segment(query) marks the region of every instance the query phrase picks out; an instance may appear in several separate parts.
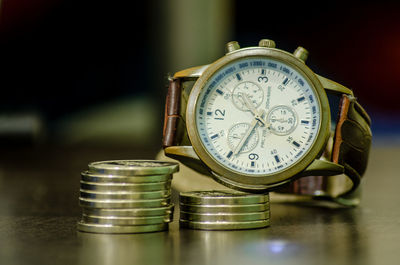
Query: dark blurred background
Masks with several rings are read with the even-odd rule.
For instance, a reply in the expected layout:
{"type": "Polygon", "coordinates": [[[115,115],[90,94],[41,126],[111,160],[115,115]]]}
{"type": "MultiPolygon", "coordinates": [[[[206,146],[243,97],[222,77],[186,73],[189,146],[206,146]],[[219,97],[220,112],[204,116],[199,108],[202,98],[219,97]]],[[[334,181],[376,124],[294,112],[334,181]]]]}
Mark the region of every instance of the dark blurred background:
{"type": "Polygon", "coordinates": [[[307,64],[316,72],[353,89],[359,100],[372,117],[375,143],[399,143],[400,129],[400,3],[387,1],[334,1],[321,1],[317,3],[277,1],[246,1],[212,0],[130,1],[2,0],[0,6],[0,145],[5,146],[89,146],[124,147],[155,150],[160,149],[164,102],[168,74],[188,67],[210,63],[223,55],[226,41],[238,40],[242,47],[257,45],[261,38],[275,39],[278,48],[293,51],[299,45],[309,50],[310,54],[307,64]]]}

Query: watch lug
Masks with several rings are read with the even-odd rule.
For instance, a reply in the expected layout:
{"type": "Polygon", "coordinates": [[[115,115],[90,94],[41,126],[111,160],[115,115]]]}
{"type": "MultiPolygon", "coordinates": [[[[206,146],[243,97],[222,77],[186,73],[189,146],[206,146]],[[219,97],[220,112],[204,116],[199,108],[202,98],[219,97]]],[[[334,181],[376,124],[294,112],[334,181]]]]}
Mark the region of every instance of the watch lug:
{"type": "Polygon", "coordinates": [[[169,146],[171,147],[167,147],[164,149],[165,155],[169,157],[176,156],[189,158],[195,160],[199,160],[200,162],[200,159],[195,152],[192,146],[169,146]]]}
{"type": "Polygon", "coordinates": [[[203,174],[210,175],[210,170],[204,164],[197,155],[194,150],[192,146],[169,146],[171,147],[166,147],[164,150],[165,155],[168,157],[175,159],[179,161],[183,164],[203,174]]]}
{"type": "Polygon", "coordinates": [[[329,91],[333,93],[335,93],[353,95],[353,91],[346,87],[326,78],[316,74],[317,77],[321,83],[324,88],[329,91]]]}
{"type": "Polygon", "coordinates": [[[328,161],[324,160],[316,159],[304,170],[300,173],[300,176],[330,176],[339,175],[344,173],[344,167],[341,165],[328,161]]]}
{"type": "Polygon", "coordinates": [[[197,78],[201,76],[205,70],[209,65],[202,65],[204,66],[199,66],[190,68],[183,70],[180,71],[174,74],[173,78],[197,78]]]}

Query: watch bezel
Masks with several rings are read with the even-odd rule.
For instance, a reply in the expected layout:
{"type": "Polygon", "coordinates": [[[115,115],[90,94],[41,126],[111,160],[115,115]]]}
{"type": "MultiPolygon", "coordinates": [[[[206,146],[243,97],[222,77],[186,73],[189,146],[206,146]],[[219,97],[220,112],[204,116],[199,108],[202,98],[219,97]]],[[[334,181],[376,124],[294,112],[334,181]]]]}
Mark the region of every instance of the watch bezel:
{"type": "Polygon", "coordinates": [[[288,52],[274,48],[254,47],[241,49],[230,53],[211,64],[209,66],[198,79],[194,85],[189,96],[186,111],[186,125],[189,138],[195,151],[199,157],[215,175],[219,175],[230,182],[247,185],[263,185],[270,186],[281,182],[285,182],[303,170],[318,157],[320,156],[324,149],[330,134],[330,112],[329,105],[326,93],[317,76],[301,61],[288,52]],[[204,146],[198,133],[196,119],[196,107],[200,93],[212,76],[220,69],[226,65],[240,59],[251,57],[265,57],[275,59],[291,66],[303,76],[314,90],[318,99],[321,114],[319,131],[314,142],[303,157],[295,163],[281,172],[256,176],[243,173],[235,173],[230,169],[222,165],[212,157],[204,146]]]}

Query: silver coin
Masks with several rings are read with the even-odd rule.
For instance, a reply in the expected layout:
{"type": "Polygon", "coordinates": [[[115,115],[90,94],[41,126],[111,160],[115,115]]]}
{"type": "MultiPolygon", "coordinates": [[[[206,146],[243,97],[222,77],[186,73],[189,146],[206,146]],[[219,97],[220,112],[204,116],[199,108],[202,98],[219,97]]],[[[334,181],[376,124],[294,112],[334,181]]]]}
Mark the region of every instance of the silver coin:
{"type": "Polygon", "coordinates": [[[164,231],[168,230],[168,223],[167,223],[148,225],[123,226],[110,225],[92,224],[87,223],[80,221],[82,222],[78,222],[77,226],[78,230],[83,232],[98,233],[119,234],[136,233],[140,233],[155,232],[164,231]]]}
{"type": "Polygon", "coordinates": [[[169,162],[154,160],[112,160],[108,161],[103,161],[93,162],[88,165],[90,173],[108,174],[117,175],[130,176],[135,175],[139,176],[144,175],[166,175],[176,173],[179,169],[179,164],[174,162],[169,162]]]}
{"type": "Polygon", "coordinates": [[[125,176],[106,174],[108,175],[90,173],[87,171],[81,173],[81,179],[86,182],[105,183],[139,183],[160,182],[170,181],[173,175],[172,174],[162,175],[153,175],[137,176],[133,175],[129,176],[125,176]]]}
{"type": "Polygon", "coordinates": [[[193,229],[208,230],[236,230],[251,229],[262,228],[266,227],[270,225],[270,219],[245,222],[199,222],[183,220],[182,219],[178,222],[180,223],[180,227],[193,229]]]}
{"type": "Polygon", "coordinates": [[[169,205],[160,207],[144,208],[117,209],[92,208],[84,207],[82,209],[83,214],[90,215],[108,217],[106,216],[115,217],[139,217],[160,216],[169,214],[173,214],[174,210],[174,204],[169,205]]]}
{"type": "Polygon", "coordinates": [[[180,194],[180,203],[192,205],[243,205],[263,203],[269,202],[269,194],[252,194],[234,191],[227,191],[221,190],[219,191],[204,191],[182,192],[180,194]]]}
{"type": "Polygon", "coordinates": [[[171,214],[163,216],[138,217],[107,217],[97,216],[85,215],[85,213],[82,217],[82,221],[86,223],[97,224],[102,224],[119,225],[123,226],[124,225],[144,225],[159,224],[172,222],[173,218],[171,214]]]}
{"type": "Polygon", "coordinates": [[[80,197],[88,199],[103,200],[130,200],[153,199],[161,199],[165,198],[170,197],[171,193],[171,190],[152,191],[144,192],[98,192],[94,191],[84,190],[80,189],[80,197]]]}
{"type": "Polygon", "coordinates": [[[155,191],[166,190],[171,188],[171,181],[162,182],[144,183],[99,183],[80,181],[81,189],[86,190],[104,192],[121,191],[140,192],[151,191],[155,191]]]}
{"type": "Polygon", "coordinates": [[[180,203],[180,209],[181,211],[197,213],[237,213],[260,212],[269,211],[270,207],[269,203],[264,203],[244,205],[196,205],[184,204],[180,203]]]}
{"type": "Polygon", "coordinates": [[[104,208],[110,209],[117,208],[144,208],[159,207],[166,206],[170,204],[170,198],[159,199],[145,200],[102,200],[86,199],[81,197],[80,196],[79,201],[81,207],[104,208]]]}
{"type": "Polygon", "coordinates": [[[196,213],[186,212],[180,211],[180,219],[189,221],[204,222],[235,222],[252,221],[269,219],[270,215],[269,211],[264,212],[248,213],[216,213],[212,214],[206,213],[196,213]]]}

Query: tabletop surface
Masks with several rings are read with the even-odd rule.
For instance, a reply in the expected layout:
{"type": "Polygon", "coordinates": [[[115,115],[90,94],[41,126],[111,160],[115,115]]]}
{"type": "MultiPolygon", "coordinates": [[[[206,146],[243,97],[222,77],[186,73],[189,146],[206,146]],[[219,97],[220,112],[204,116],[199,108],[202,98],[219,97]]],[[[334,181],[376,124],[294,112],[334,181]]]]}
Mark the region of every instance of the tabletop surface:
{"type": "Polygon", "coordinates": [[[125,150],[112,150],[61,148],[35,149],[25,150],[21,149],[5,150],[0,155],[0,264],[135,264],[317,264],[399,264],[400,252],[400,197],[398,191],[400,184],[400,147],[373,147],[371,154],[369,166],[363,182],[363,196],[361,206],[351,209],[340,208],[334,209],[297,203],[271,203],[271,226],[264,229],[233,231],[206,231],[179,229],[178,219],[179,209],[175,209],[175,219],[167,232],[125,235],[114,235],[81,233],[76,230],[76,223],[80,218],[81,213],[78,203],[80,172],[86,169],[88,162],[107,159],[152,158],[153,152],[125,150]]]}

